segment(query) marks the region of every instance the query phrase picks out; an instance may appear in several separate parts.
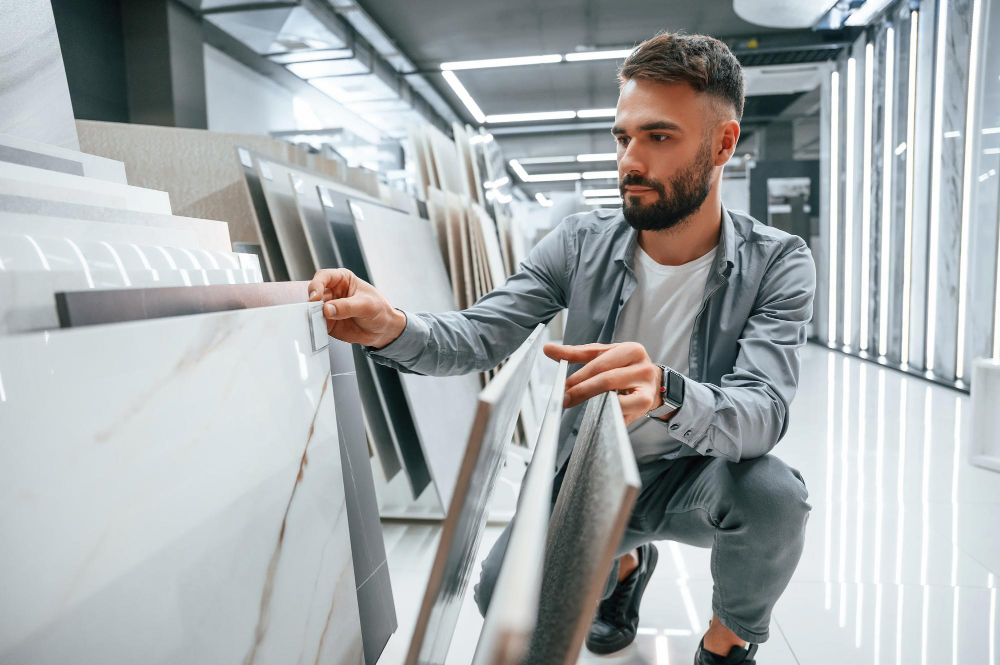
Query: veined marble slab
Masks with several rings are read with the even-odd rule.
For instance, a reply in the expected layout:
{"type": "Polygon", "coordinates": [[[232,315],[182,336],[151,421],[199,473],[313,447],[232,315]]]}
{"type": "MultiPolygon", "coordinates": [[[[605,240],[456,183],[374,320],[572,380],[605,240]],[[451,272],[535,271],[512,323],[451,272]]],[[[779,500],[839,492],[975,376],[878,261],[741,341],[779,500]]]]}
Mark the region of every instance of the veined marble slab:
{"type": "Polygon", "coordinates": [[[299,219],[294,190],[289,169],[277,163],[264,159],[256,159],[255,162],[270,216],[290,279],[294,281],[310,280],[316,271],[310,255],[303,227],[299,219]]]}
{"type": "Polygon", "coordinates": [[[327,349],[314,350],[309,315],[315,305],[302,304],[0,338],[0,420],[5,434],[0,450],[0,587],[0,658],[3,662],[132,664],[138,661],[199,664],[316,662],[359,665],[363,655],[327,349]],[[47,412],[50,404],[59,404],[58,418],[47,412]]]}
{"type": "MultiPolygon", "coordinates": [[[[412,312],[421,311],[436,313],[454,311],[456,306],[430,221],[413,217],[385,207],[351,200],[350,206],[368,277],[395,307],[412,312]]],[[[462,446],[474,421],[476,410],[476,396],[481,388],[476,374],[438,377],[399,373],[428,468],[443,506],[450,505],[459,475],[462,446]]]]}
{"type": "Polygon", "coordinates": [[[32,185],[32,191],[36,191],[35,198],[47,198],[47,187],[56,187],[65,189],[78,190],[94,194],[104,194],[119,197],[124,200],[126,209],[165,214],[171,214],[169,195],[165,192],[140,188],[89,178],[8,163],[0,162],[0,180],[20,182],[32,185]]]}
{"type": "MultiPolygon", "coordinates": [[[[105,223],[181,231],[194,234],[198,242],[186,248],[225,252],[233,251],[227,222],[135,211],[105,206],[35,198],[28,196],[11,195],[0,193],[0,213],[9,213],[105,223]]],[[[0,217],[9,217],[5,214],[0,217]]]]}
{"type": "Polygon", "coordinates": [[[524,665],[569,665],[576,663],[633,507],[640,489],[641,482],[617,397],[614,393],[604,393],[589,400],[549,524],[537,622],[524,665]]]}
{"type": "Polygon", "coordinates": [[[528,647],[536,623],[545,555],[546,537],[552,506],[552,494],[563,400],[568,366],[565,360],[557,365],[555,378],[531,461],[525,474],[502,563],[474,657],[473,665],[520,665],[528,647]]]}
{"type": "MultiPolygon", "coordinates": [[[[363,401],[381,464],[388,480],[390,470],[395,475],[393,458],[406,470],[406,475],[413,497],[417,499],[430,483],[431,478],[423,451],[419,443],[413,418],[406,401],[398,372],[365,358],[365,362],[356,362],[363,401]]],[[[365,280],[371,282],[359,242],[353,216],[349,206],[349,198],[324,187],[322,197],[336,251],[344,266],[365,280]]]]}
{"type": "Polygon", "coordinates": [[[406,665],[443,665],[446,659],[488,515],[489,507],[506,448],[511,442],[521,403],[540,343],[543,326],[539,325],[479,395],[475,421],[470,429],[458,479],[450,501],[440,540],[406,660],[406,665]]]}
{"type": "Polygon", "coordinates": [[[124,197],[98,192],[91,192],[65,187],[47,186],[40,188],[37,183],[13,180],[7,180],[0,178],[0,195],[21,197],[48,202],[60,202],[122,209],[126,208],[126,201],[124,197]]]}
{"type": "Polygon", "coordinates": [[[124,166],[121,162],[7,134],[0,134],[0,161],[76,175],[100,179],[121,184],[128,184],[124,166]]]}

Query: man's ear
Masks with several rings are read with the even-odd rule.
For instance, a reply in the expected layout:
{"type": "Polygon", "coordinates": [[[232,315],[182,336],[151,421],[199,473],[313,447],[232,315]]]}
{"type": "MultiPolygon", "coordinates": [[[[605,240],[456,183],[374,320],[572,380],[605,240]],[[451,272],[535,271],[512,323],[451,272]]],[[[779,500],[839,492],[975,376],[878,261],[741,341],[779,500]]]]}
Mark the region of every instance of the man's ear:
{"type": "Polygon", "coordinates": [[[736,149],[740,133],[740,127],[737,121],[730,119],[722,123],[720,147],[716,155],[715,166],[723,166],[730,160],[736,149]]]}

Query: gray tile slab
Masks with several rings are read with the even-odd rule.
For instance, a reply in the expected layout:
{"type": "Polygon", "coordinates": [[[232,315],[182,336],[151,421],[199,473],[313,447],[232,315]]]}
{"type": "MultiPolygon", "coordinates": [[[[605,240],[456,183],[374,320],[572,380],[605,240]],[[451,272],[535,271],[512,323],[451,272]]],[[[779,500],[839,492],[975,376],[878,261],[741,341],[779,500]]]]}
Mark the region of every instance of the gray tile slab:
{"type": "Polygon", "coordinates": [[[94,178],[128,185],[124,164],[118,161],[105,158],[5,134],[0,134],[0,160],[38,168],[94,178]]]}
{"type": "Polygon", "coordinates": [[[276,162],[261,158],[255,160],[262,189],[281,252],[291,280],[310,280],[317,270],[311,258],[303,227],[300,221],[290,172],[287,168],[276,162]]]}
{"type": "Polygon", "coordinates": [[[605,393],[590,400],[550,519],[537,622],[524,665],[569,665],[576,662],[593,617],[641,483],[617,396],[605,393]]]}
{"type": "Polygon", "coordinates": [[[358,382],[355,370],[355,359],[351,345],[329,338],[328,348],[331,366],[331,386],[334,392],[345,487],[356,585],[366,665],[375,665],[391,635],[398,626],[395,610],[378,506],[369,455],[358,382]]]}
{"type": "Polygon", "coordinates": [[[562,360],[556,368],[552,390],[547,402],[543,420],[528,469],[525,474],[502,562],[476,650],[473,665],[519,665],[527,650],[536,622],[546,550],[546,537],[552,506],[552,495],[559,431],[568,365],[562,360]]]}
{"type": "Polygon", "coordinates": [[[407,665],[444,665],[458,618],[466,593],[489,512],[489,507],[506,448],[511,442],[521,403],[541,341],[543,326],[539,325],[479,395],[475,420],[470,429],[458,479],[448,509],[427,587],[418,615],[406,661],[407,665]]]}
{"type": "MultiPolygon", "coordinates": [[[[393,306],[404,310],[437,313],[454,311],[456,307],[442,257],[430,222],[384,207],[352,200],[349,204],[354,220],[354,227],[363,256],[368,280],[380,290],[393,306]]],[[[427,376],[400,372],[400,378],[429,471],[443,506],[450,504],[459,473],[461,447],[474,420],[479,381],[475,374],[452,376],[427,376]]]]}
{"type": "Polygon", "coordinates": [[[289,271],[282,253],[276,230],[264,195],[263,188],[253,154],[241,147],[238,151],[240,162],[243,168],[246,188],[254,210],[253,219],[259,238],[268,273],[272,281],[290,281],[289,271]]]}
{"type": "MultiPolygon", "coordinates": [[[[417,435],[413,417],[402,389],[400,374],[396,371],[368,360],[366,364],[371,378],[370,385],[362,374],[363,368],[359,362],[359,380],[363,380],[362,395],[366,400],[366,413],[370,415],[369,424],[374,425],[370,414],[380,411],[384,417],[385,429],[383,435],[372,429],[381,460],[384,451],[387,457],[392,449],[405,468],[414,497],[418,497],[430,484],[431,478],[426,460],[417,435]],[[367,409],[370,402],[373,408],[367,409]]],[[[323,200],[335,247],[342,265],[366,281],[371,281],[358,239],[353,215],[349,208],[350,198],[344,194],[324,188],[325,196],[323,200]]]]}

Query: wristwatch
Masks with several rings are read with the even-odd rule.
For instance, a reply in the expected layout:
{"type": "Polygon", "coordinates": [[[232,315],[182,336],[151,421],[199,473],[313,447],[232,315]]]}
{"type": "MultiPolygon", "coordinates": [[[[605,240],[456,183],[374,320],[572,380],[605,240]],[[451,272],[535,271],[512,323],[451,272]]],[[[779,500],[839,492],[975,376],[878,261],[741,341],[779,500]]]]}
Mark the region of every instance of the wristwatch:
{"type": "Polygon", "coordinates": [[[662,405],[646,413],[647,418],[662,418],[683,406],[685,384],[683,375],[663,365],[658,365],[662,371],[662,380],[660,388],[660,393],[663,401],[662,405]]]}

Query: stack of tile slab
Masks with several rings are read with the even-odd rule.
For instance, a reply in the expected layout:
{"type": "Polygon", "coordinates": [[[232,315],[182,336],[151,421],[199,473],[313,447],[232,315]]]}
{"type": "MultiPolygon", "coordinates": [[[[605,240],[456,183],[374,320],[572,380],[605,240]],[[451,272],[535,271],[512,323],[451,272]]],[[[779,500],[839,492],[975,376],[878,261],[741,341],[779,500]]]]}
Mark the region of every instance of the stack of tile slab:
{"type": "Polygon", "coordinates": [[[489,506],[506,448],[512,438],[520,406],[541,340],[542,327],[538,326],[493,380],[480,393],[474,422],[470,428],[458,478],[442,528],[440,540],[406,660],[406,665],[444,665],[468,585],[489,511],[489,506]]]}
{"type": "Polygon", "coordinates": [[[551,393],[548,399],[541,428],[521,489],[516,513],[511,525],[502,561],[473,661],[473,665],[519,665],[527,651],[536,622],[545,556],[545,544],[552,504],[553,481],[567,369],[567,361],[561,361],[557,367],[551,393]]]}
{"type": "Polygon", "coordinates": [[[0,320],[0,500],[0,662],[290,662],[304,657],[326,663],[373,664],[395,623],[371,483],[364,442],[360,440],[348,371],[331,376],[331,351],[320,304],[307,304],[304,286],[269,303],[262,284],[257,256],[232,253],[226,224],[172,215],[168,195],[123,183],[124,167],[74,152],[0,137],[0,320]],[[95,320],[110,310],[118,322],[59,330],[57,317],[95,320]],[[243,295],[213,300],[202,289],[236,290],[243,295]],[[363,635],[359,601],[366,615],[379,631],[363,635]],[[143,320],[125,322],[123,311],[140,306],[143,320]]]}

